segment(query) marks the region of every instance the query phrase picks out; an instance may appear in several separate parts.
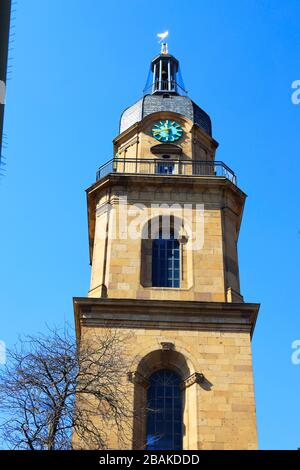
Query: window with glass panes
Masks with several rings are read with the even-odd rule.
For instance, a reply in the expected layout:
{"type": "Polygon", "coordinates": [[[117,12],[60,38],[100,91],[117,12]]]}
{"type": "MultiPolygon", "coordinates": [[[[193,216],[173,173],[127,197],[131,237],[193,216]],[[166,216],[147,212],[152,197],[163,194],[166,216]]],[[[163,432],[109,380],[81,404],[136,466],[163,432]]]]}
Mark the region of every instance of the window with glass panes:
{"type": "Polygon", "coordinates": [[[175,239],[173,234],[169,239],[163,239],[161,232],[158,239],[153,240],[152,251],[152,287],[180,287],[180,248],[179,241],[175,239]]]}
{"type": "Polygon", "coordinates": [[[147,394],[147,450],[182,450],[182,391],[180,386],[181,380],[178,374],[168,369],[158,371],[151,375],[149,382],[150,382],[147,394]]]}
{"type": "Polygon", "coordinates": [[[164,175],[173,174],[174,172],[174,163],[170,162],[158,162],[157,165],[157,173],[160,174],[164,175]]]}

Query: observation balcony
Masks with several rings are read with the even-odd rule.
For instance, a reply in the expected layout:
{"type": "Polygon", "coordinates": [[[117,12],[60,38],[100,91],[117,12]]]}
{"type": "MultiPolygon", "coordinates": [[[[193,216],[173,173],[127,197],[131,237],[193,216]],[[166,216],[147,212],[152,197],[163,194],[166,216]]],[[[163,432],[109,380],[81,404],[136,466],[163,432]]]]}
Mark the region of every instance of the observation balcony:
{"type": "Polygon", "coordinates": [[[237,179],[235,173],[224,163],[220,161],[205,161],[185,160],[179,159],[175,160],[171,159],[125,158],[116,157],[101,165],[96,174],[96,180],[99,180],[111,173],[147,175],[187,177],[188,176],[201,176],[224,177],[236,185],[237,183],[237,179]]]}

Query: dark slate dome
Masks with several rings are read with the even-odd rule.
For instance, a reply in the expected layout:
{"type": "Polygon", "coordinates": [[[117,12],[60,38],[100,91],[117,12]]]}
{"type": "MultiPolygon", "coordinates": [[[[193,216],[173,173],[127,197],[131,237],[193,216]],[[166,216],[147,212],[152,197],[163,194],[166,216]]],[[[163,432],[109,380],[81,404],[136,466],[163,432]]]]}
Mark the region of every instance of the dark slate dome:
{"type": "Polygon", "coordinates": [[[183,82],[180,69],[179,62],[174,56],[168,53],[168,47],[165,42],[162,46],[161,54],[157,56],[151,61],[150,68],[143,98],[128,108],[122,113],[120,123],[120,134],[124,131],[147,116],[157,112],[168,111],[180,114],[191,120],[195,124],[205,131],[208,135],[212,135],[211,121],[208,115],[188,97],[183,82]]]}
{"type": "Polygon", "coordinates": [[[147,116],[154,113],[162,111],[168,111],[180,114],[191,120],[195,124],[211,136],[212,132],[211,120],[207,113],[192,101],[189,97],[185,96],[173,95],[164,93],[166,94],[150,94],[145,96],[124,111],[121,116],[120,123],[120,134],[124,131],[147,116]]]}

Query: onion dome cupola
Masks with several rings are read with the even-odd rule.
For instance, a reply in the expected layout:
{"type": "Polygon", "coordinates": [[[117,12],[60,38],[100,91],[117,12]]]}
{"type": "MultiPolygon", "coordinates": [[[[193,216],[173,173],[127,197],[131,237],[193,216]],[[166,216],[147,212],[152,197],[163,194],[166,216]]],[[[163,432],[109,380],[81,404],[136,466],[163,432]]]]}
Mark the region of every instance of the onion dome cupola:
{"type": "Polygon", "coordinates": [[[163,111],[181,114],[191,120],[194,124],[198,126],[210,136],[212,136],[212,131],[211,120],[207,113],[203,110],[187,96],[187,92],[185,89],[181,74],[179,62],[173,55],[169,54],[167,44],[164,43],[160,54],[151,61],[147,82],[144,91],[143,97],[124,111],[121,116],[120,123],[120,133],[122,133],[134,124],[140,121],[147,116],[154,113],[163,111]]]}

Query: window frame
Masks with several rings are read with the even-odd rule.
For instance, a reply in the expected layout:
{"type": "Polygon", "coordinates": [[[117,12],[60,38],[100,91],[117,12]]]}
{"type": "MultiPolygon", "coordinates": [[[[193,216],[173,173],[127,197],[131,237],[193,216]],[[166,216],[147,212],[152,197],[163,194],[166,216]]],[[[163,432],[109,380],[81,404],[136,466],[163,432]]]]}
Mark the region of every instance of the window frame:
{"type": "Polygon", "coordinates": [[[181,248],[179,240],[174,237],[174,232],[172,231],[168,239],[163,238],[162,232],[160,230],[158,238],[155,238],[152,242],[152,287],[181,288],[181,265],[182,263],[181,248]]]}
{"type": "Polygon", "coordinates": [[[183,392],[181,386],[181,376],[171,369],[160,369],[153,373],[149,378],[149,386],[147,392],[146,440],[146,450],[183,450],[183,392]]]}

